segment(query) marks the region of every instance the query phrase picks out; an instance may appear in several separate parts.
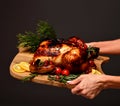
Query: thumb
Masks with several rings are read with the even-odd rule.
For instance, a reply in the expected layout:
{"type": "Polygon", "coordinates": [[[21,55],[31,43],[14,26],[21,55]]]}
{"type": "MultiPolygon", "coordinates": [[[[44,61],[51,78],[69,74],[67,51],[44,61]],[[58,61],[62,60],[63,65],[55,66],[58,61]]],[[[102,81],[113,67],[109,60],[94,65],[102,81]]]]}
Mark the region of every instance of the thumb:
{"type": "Polygon", "coordinates": [[[75,84],[75,85],[79,83],[81,80],[81,78],[79,77],[75,79],[70,81],[67,81],[68,84],[75,84]]]}
{"type": "Polygon", "coordinates": [[[85,44],[88,46],[95,46],[95,42],[90,42],[85,44]]]}

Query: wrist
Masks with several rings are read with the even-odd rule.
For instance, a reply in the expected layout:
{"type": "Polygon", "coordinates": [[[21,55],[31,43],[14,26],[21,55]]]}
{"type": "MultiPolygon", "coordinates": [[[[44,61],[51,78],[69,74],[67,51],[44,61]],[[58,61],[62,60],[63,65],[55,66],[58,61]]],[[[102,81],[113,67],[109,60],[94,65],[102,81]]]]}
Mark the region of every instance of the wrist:
{"type": "Polygon", "coordinates": [[[99,84],[100,82],[103,89],[107,89],[110,88],[111,84],[111,80],[110,82],[111,79],[109,75],[101,75],[99,80],[99,84]]]}
{"type": "Polygon", "coordinates": [[[108,89],[109,88],[116,89],[120,88],[120,77],[118,76],[104,75],[102,75],[100,79],[100,81],[102,84],[103,89],[108,89]]]}

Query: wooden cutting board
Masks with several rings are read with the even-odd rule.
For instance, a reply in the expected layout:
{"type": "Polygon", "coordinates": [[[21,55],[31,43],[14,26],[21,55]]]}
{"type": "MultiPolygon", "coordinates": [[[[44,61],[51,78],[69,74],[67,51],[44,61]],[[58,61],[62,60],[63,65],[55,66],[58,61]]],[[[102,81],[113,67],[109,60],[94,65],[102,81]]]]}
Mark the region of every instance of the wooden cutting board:
{"type": "MultiPolygon", "coordinates": [[[[13,67],[14,64],[18,63],[23,61],[28,62],[32,59],[33,56],[34,55],[28,52],[19,52],[14,58],[10,65],[10,75],[15,78],[19,80],[21,80],[27,76],[29,76],[30,72],[19,73],[14,71],[12,67],[13,67]]],[[[35,77],[31,80],[31,81],[36,83],[49,85],[53,86],[60,87],[72,88],[74,86],[67,84],[61,83],[56,81],[52,81],[48,80],[48,75],[39,75],[35,77]]],[[[98,58],[94,60],[97,67],[97,70],[104,74],[103,70],[102,69],[101,65],[109,60],[111,58],[104,56],[98,56],[98,58]]]]}

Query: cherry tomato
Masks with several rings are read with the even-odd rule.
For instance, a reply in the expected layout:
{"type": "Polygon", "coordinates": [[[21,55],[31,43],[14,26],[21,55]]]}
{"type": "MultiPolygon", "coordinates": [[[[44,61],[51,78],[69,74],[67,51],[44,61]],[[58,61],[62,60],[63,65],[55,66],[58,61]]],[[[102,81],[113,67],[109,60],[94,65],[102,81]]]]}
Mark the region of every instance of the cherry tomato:
{"type": "Polygon", "coordinates": [[[50,63],[48,64],[53,65],[53,62],[51,61],[48,62],[50,63]]]}
{"type": "Polygon", "coordinates": [[[56,67],[55,72],[56,75],[60,75],[62,71],[63,70],[59,67],[56,67]]]}
{"type": "Polygon", "coordinates": [[[86,44],[84,44],[84,50],[88,50],[86,49],[88,48],[86,44]]]}
{"type": "Polygon", "coordinates": [[[49,61],[47,60],[45,61],[44,62],[44,66],[48,66],[49,65],[49,61]]]}
{"type": "Polygon", "coordinates": [[[91,73],[92,69],[88,69],[84,72],[87,74],[91,73]]]}
{"type": "Polygon", "coordinates": [[[60,78],[59,74],[58,76],[57,74],[55,78],[57,79],[55,80],[57,80],[61,79],[60,78]]]}
{"type": "Polygon", "coordinates": [[[92,60],[90,60],[89,63],[91,67],[94,67],[95,65],[94,61],[92,60]]]}
{"type": "Polygon", "coordinates": [[[70,72],[68,69],[63,69],[62,73],[60,74],[67,76],[71,73],[70,72]]]}

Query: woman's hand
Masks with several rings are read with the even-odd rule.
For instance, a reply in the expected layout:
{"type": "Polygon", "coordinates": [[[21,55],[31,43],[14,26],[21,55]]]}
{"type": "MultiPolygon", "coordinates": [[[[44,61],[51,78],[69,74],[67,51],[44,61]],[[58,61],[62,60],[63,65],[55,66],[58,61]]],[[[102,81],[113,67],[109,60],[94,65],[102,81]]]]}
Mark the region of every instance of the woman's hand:
{"type": "Polygon", "coordinates": [[[67,82],[70,84],[75,84],[76,86],[75,87],[71,89],[71,92],[74,94],[83,96],[89,99],[92,99],[96,97],[104,88],[104,76],[106,75],[98,75],[88,74],[84,74],[86,75],[81,75],[77,78],[75,80],[69,81],[67,82]]]}

